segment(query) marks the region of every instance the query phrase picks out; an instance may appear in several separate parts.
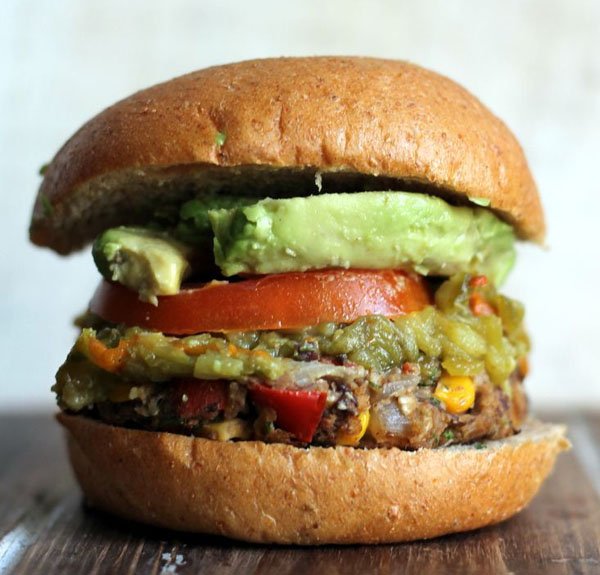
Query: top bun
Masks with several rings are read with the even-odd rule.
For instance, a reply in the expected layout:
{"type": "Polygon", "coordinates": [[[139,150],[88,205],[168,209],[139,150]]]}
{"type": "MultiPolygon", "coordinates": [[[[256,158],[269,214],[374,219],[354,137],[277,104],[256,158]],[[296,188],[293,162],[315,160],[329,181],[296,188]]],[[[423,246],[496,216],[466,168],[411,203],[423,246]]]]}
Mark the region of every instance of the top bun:
{"type": "Polygon", "coordinates": [[[139,92],[110,107],[89,121],[64,145],[47,168],[34,209],[30,230],[32,242],[65,254],[83,245],[108,226],[143,222],[158,202],[176,202],[204,192],[299,196],[316,192],[315,175],[325,191],[376,189],[417,189],[440,195],[456,203],[467,203],[469,198],[489,200],[491,209],[513,225],[521,238],[542,241],[545,229],[539,196],[521,147],[508,128],[470,93],[447,78],[406,62],[354,57],[317,57],[255,60],[200,70],[139,92]]]}

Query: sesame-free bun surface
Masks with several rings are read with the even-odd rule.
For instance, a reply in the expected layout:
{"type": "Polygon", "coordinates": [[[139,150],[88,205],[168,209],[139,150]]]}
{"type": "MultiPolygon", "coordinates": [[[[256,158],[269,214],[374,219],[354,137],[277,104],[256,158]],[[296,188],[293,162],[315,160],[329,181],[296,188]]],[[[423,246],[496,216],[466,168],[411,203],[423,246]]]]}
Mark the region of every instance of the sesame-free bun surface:
{"type": "Polygon", "coordinates": [[[30,229],[31,240],[65,254],[83,245],[101,230],[112,225],[143,222],[160,202],[173,201],[204,193],[254,193],[258,195],[302,195],[315,192],[315,173],[322,173],[323,191],[359,191],[365,189],[424,189],[462,203],[469,197],[490,200],[492,209],[515,226],[521,238],[541,241],[545,232],[539,196],[520,145],[505,125],[465,89],[443,76],[406,62],[354,57],[316,57],[255,60],[200,70],[139,92],[110,107],[89,121],[64,145],[47,168],[35,206],[30,229]]]}
{"type": "Polygon", "coordinates": [[[142,431],[115,427],[81,416],[58,415],[67,432],[70,461],[89,504],[128,519],[176,530],[222,535],[252,542],[288,544],[375,543],[407,541],[474,529],[502,521],[519,511],[530,501],[553,466],[557,454],[569,446],[562,427],[530,421],[519,435],[485,443],[485,447],[460,446],[411,452],[394,449],[358,449],[346,447],[304,449],[288,445],[252,441],[222,442],[167,433],[142,431]]]}

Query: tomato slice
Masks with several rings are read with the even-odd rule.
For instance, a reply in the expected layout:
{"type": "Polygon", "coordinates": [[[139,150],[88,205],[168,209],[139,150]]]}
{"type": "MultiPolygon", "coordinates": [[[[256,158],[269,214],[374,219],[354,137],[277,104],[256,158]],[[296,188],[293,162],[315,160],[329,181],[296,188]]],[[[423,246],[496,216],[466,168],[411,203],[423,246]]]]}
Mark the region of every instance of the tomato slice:
{"type": "Polygon", "coordinates": [[[252,400],[257,406],[273,408],[277,415],[276,423],[282,429],[291,433],[301,441],[309,443],[313,437],[325,408],[327,397],[327,393],[319,391],[291,390],[271,388],[264,385],[255,385],[249,388],[249,393],[252,400]]]}
{"type": "Polygon", "coordinates": [[[418,275],[399,271],[333,270],[269,275],[233,283],[214,282],[193,288],[184,289],[177,295],[159,297],[157,307],[139,300],[136,293],[120,285],[103,281],[97,289],[90,303],[90,311],[107,321],[146,328],[174,335],[185,335],[194,333],[286,329],[295,329],[328,321],[347,323],[365,315],[378,314],[391,317],[417,311],[431,303],[431,296],[423,279],[418,275]]]}

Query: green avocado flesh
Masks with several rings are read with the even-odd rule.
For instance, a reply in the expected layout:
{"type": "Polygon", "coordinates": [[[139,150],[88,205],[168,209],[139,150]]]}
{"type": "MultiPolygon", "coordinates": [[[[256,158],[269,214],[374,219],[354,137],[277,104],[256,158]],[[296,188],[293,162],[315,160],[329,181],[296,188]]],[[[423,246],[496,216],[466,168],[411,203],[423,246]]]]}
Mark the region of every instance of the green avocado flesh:
{"type": "Polygon", "coordinates": [[[327,323],[294,331],[258,331],[221,334],[202,334],[179,338],[135,328],[96,323],[82,331],[67,360],[58,372],[54,388],[61,408],[77,411],[102,401],[133,399],[140,382],[168,383],[179,378],[193,377],[203,381],[225,379],[247,385],[256,379],[283,386],[292,375],[295,381],[321,378],[334,377],[343,369],[363,370],[358,374],[375,387],[380,376],[403,366],[405,362],[417,362],[423,385],[434,385],[443,370],[451,375],[475,376],[485,372],[494,384],[505,387],[520,358],[526,355],[530,345],[523,327],[523,310],[520,304],[497,293],[491,285],[475,288],[469,286],[469,275],[458,275],[441,284],[435,295],[435,304],[417,312],[391,319],[380,316],[365,316],[348,325],[327,323]],[[91,345],[99,340],[106,349],[121,346],[126,350],[118,373],[111,373],[98,365],[91,345]],[[474,315],[468,303],[475,290],[498,311],[496,315],[474,315]]]}
{"type": "Polygon", "coordinates": [[[209,210],[234,208],[246,206],[257,202],[256,198],[240,196],[209,196],[209,197],[193,199],[183,203],[175,213],[170,214],[158,213],[158,220],[155,225],[166,227],[170,230],[171,235],[177,240],[193,246],[204,246],[207,242],[212,251],[212,231],[209,219],[209,210]]]}
{"type": "Polygon", "coordinates": [[[215,237],[215,261],[225,276],[241,274],[266,274],[327,268],[397,269],[409,268],[423,275],[449,276],[459,272],[485,273],[497,286],[502,282],[512,267],[515,257],[513,229],[486,209],[451,206],[439,198],[422,194],[401,192],[361,192],[345,194],[333,194],[285,199],[266,199],[249,206],[208,211],[215,237]]]}
{"type": "Polygon", "coordinates": [[[188,275],[191,269],[189,260],[192,250],[184,244],[173,239],[167,233],[141,228],[120,227],[107,230],[96,239],[92,251],[93,257],[98,269],[106,279],[118,282],[140,293],[140,299],[156,304],[158,295],[170,295],[178,293],[183,279],[188,275]]]}

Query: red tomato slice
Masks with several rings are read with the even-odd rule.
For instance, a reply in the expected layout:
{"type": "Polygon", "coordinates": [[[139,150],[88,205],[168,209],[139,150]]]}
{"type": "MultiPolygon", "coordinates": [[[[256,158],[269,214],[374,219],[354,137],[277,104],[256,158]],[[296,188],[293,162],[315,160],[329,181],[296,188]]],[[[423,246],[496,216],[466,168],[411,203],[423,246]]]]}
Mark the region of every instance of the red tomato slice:
{"type": "Polygon", "coordinates": [[[277,389],[262,385],[253,385],[249,390],[250,397],[257,406],[273,408],[277,415],[276,423],[282,429],[291,433],[301,441],[309,443],[313,437],[325,408],[327,396],[326,392],[277,389]]]}
{"type": "Polygon", "coordinates": [[[181,335],[205,332],[217,332],[286,329],[295,329],[328,321],[347,323],[365,315],[378,314],[391,317],[417,311],[431,303],[431,296],[423,279],[418,275],[397,271],[334,270],[270,275],[232,283],[216,282],[193,288],[184,289],[177,295],[159,297],[157,307],[139,300],[136,293],[120,285],[103,281],[97,289],[90,303],[90,311],[110,322],[142,327],[175,335],[181,335]]]}

